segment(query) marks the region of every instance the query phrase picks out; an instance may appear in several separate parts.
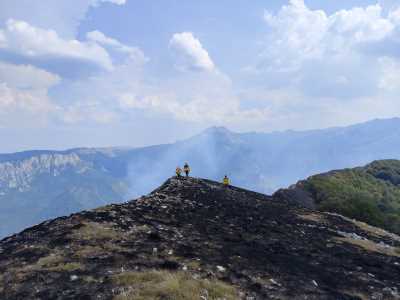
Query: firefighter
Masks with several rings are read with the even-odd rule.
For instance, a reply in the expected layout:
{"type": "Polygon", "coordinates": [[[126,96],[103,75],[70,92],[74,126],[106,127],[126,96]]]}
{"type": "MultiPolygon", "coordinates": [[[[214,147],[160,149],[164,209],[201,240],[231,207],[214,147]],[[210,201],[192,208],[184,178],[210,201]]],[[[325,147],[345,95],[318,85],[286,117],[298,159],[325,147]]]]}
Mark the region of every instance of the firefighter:
{"type": "Polygon", "coordinates": [[[225,177],[223,179],[223,183],[225,186],[229,186],[230,185],[230,181],[227,175],[225,175],[225,177]]]}
{"type": "Polygon", "coordinates": [[[189,166],[187,162],[186,162],[184,166],[183,170],[187,178],[189,175],[190,171],[191,171],[189,166]]]}
{"type": "Polygon", "coordinates": [[[181,177],[182,169],[178,166],[176,169],[176,175],[179,179],[181,177]]]}

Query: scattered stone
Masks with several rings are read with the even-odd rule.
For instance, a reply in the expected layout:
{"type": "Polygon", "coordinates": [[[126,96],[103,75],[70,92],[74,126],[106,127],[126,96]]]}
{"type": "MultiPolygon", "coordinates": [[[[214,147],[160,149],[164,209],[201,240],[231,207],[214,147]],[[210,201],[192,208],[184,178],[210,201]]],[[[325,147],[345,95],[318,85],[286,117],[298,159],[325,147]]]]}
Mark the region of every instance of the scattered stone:
{"type": "Polygon", "coordinates": [[[75,281],[78,280],[78,276],[76,275],[71,275],[70,278],[71,281],[75,281]]]}
{"type": "Polygon", "coordinates": [[[225,272],[226,270],[227,269],[222,266],[217,266],[217,270],[220,272],[225,272]]]}
{"type": "Polygon", "coordinates": [[[273,284],[277,286],[281,286],[281,284],[276,281],[275,281],[272,277],[269,281],[273,284]]]}

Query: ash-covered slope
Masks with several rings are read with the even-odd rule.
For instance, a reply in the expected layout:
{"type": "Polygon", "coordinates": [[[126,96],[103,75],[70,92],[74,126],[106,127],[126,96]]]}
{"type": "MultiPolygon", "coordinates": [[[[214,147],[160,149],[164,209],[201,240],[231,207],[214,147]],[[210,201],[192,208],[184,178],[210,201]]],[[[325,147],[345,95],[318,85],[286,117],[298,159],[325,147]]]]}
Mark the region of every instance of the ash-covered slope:
{"type": "Polygon", "coordinates": [[[124,204],[112,205],[46,222],[0,241],[0,299],[239,299],[398,299],[400,286],[400,237],[381,230],[348,220],[341,216],[321,213],[278,202],[267,196],[233,187],[225,187],[215,182],[199,179],[179,179],[173,178],[149,195],[124,204]]]}

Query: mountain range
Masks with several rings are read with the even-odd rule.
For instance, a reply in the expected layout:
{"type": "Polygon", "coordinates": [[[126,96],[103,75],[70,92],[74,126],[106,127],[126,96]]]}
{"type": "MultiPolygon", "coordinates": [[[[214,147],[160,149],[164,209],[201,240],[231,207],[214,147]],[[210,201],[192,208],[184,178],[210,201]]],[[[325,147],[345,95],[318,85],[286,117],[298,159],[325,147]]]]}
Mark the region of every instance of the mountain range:
{"type": "Polygon", "coordinates": [[[0,155],[0,238],[44,220],[103,205],[112,202],[118,203],[148,193],[173,174],[176,166],[189,162],[195,176],[219,180],[227,173],[234,185],[260,192],[269,193],[315,174],[335,169],[359,166],[380,159],[400,159],[400,118],[377,120],[351,126],[307,131],[290,131],[266,133],[235,133],[222,127],[212,127],[199,134],[188,139],[169,144],[138,148],[73,149],[64,151],[31,151],[0,155]]]}

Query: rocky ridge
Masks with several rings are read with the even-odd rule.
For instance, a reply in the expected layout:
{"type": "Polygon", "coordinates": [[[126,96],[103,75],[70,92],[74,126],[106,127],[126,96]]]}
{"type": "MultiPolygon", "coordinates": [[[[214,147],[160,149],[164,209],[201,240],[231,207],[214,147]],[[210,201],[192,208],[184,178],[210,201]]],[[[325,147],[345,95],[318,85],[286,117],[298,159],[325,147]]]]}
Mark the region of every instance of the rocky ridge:
{"type": "Polygon", "coordinates": [[[52,176],[57,176],[67,168],[74,168],[77,173],[81,174],[88,170],[91,166],[89,163],[82,161],[76,153],[71,153],[67,154],[43,154],[31,157],[27,159],[18,161],[0,162],[0,190],[12,189],[16,189],[21,192],[29,191],[32,182],[35,178],[35,176],[39,176],[43,174],[48,174],[52,176]]]}
{"type": "Polygon", "coordinates": [[[108,206],[48,221],[0,241],[0,299],[245,299],[400,299],[400,237],[338,215],[318,212],[261,194],[233,187],[227,187],[215,182],[196,178],[183,179],[171,178],[159,188],[147,196],[122,204],[108,206]],[[176,289],[188,291],[187,285],[194,289],[191,297],[176,289]],[[148,292],[145,286],[149,281],[152,287],[148,292]],[[180,279],[171,284],[173,278],[180,279]]]}

